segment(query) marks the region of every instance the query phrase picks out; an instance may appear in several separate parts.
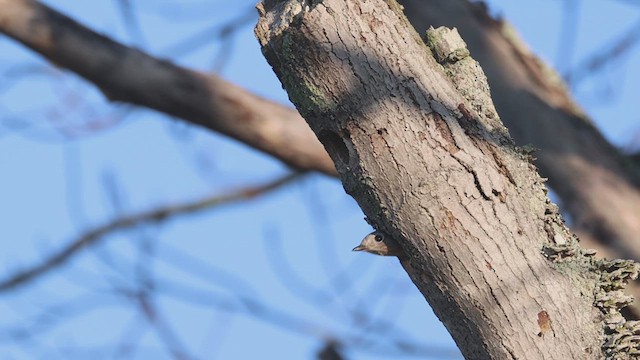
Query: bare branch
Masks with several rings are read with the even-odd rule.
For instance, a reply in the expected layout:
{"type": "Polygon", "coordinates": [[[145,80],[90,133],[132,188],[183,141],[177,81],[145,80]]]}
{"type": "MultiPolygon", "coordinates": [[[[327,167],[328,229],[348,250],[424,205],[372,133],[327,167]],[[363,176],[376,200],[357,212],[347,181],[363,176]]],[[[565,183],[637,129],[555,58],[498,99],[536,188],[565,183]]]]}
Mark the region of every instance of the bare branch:
{"type": "Polygon", "coordinates": [[[241,190],[225,195],[217,195],[187,203],[163,207],[149,211],[120,218],[89,231],[69,243],[61,249],[47,257],[39,263],[0,280],[0,292],[11,290],[29,283],[45,273],[64,264],[82,250],[90,246],[94,246],[98,241],[107,235],[117,231],[121,231],[145,224],[162,221],[170,217],[174,218],[179,215],[186,215],[225,204],[249,199],[276,189],[298,178],[302,173],[293,173],[263,185],[241,190]]]}
{"type": "Polygon", "coordinates": [[[300,170],[313,170],[332,175],[336,174],[333,163],[320,143],[297,112],[293,109],[280,105],[253,94],[214,75],[208,75],[177,66],[167,61],[154,58],[136,49],[125,46],[90,30],[71,19],[34,0],[4,0],[0,14],[0,32],[24,44],[59,66],[69,69],[93,83],[111,100],[126,102],[154,109],[234,138],[252,147],[272,155],[289,165],[300,170]]]}
{"type": "MultiPolygon", "coordinates": [[[[216,293],[163,279],[158,281],[158,292],[164,295],[190,303],[233,313],[249,316],[261,321],[298,334],[302,334],[324,340],[335,340],[342,345],[381,355],[411,355],[430,358],[431,357],[439,359],[454,358],[459,352],[454,348],[447,346],[441,346],[410,341],[387,336],[377,337],[375,342],[363,342],[361,336],[354,336],[337,334],[336,331],[315,323],[303,317],[289,313],[285,310],[272,307],[260,301],[259,298],[238,296],[237,299],[231,299],[216,293]]],[[[369,334],[375,336],[378,332],[373,332],[369,334]]]]}
{"type": "Polygon", "coordinates": [[[619,60],[630,52],[635,47],[640,43],[640,21],[638,21],[623,35],[617,39],[610,42],[594,53],[590,55],[572,70],[567,73],[565,77],[569,83],[576,84],[593,74],[598,72],[615,61],[619,60]]]}
{"type": "Polygon", "coordinates": [[[155,304],[152,298],[153,294],[143,290],[135,292],[128,292],[124,294],[138,307],[140,312],[153,327],[164,344],[167,350],[175,360],[184,360],[195,359],[195,357],[189,354],[185,346],[179,338],[176,332],[162,314],[159,309],[155,304]]]}

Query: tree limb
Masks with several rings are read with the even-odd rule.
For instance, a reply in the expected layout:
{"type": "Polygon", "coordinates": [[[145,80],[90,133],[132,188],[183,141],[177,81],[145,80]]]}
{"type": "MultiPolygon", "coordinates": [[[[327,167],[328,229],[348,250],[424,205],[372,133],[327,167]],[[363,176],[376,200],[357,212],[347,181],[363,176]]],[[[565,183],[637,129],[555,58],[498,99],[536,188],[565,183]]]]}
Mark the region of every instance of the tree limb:
{"type": "Polygon", "coordinates": [[[136,49],[125,46],[90,30],[71,19],[34,0],[1,0],[0,5],[0,31],[34,50],[55,64],[70,70],[95,84],[110,100],[126,102],[150,108],[185,120],[189,122],[229,136],[257,149],[272,155],[298,170],[314,170],[335,176],[334,165],[308,126],[295,110],[275,103],[253,94],[214,75],[209,75],[179,67],[165,60],[159,60],[136,49]]]}

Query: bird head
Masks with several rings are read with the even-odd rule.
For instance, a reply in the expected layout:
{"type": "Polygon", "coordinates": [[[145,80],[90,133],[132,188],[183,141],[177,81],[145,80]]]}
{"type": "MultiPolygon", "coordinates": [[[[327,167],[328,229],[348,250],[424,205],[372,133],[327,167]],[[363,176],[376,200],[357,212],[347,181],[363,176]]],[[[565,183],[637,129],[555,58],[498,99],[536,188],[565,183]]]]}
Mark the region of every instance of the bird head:
{"type": "Polygon", "coordinates": [[[360,244],[353,249],[353,251],[363,251],[382,256],[401,256],[403,252],[398,243],[380,231],[374,231],[363,238],[360,244]]]}

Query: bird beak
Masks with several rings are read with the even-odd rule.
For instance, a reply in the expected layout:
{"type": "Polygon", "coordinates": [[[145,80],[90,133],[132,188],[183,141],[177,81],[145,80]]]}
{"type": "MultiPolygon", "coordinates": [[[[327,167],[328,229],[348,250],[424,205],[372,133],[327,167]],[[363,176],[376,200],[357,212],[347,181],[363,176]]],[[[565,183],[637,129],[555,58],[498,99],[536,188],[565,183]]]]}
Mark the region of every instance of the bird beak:
{"type": "Polygon", "coordinates": [[[361,245],[359,245],[355,247],[351,250],[354,251],[364,251],[365,249],[365,247],[361,245]]]}

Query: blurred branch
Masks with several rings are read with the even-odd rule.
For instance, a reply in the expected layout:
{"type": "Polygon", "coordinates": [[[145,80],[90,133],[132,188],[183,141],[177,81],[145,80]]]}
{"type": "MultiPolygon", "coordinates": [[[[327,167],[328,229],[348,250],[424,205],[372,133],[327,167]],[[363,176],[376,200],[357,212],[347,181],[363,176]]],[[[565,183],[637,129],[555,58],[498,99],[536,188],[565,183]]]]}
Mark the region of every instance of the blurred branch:
{"type": "Polygon", "coordinates": [[[577,0],[564,0],[562,3],[562,15],[561,30],[559,35],[559,39],[557,51],[557,60],[556,62],[559,69],[568,69],[571,65],[571,61],[576,49],[579,25],[579,17],[582,3],[577,0]]]}
{"type": "Polygon", "coordinates": [[[346,358],[341,354],[340,350],[340,346],[337,342],[329,341],[317,352],[317,360],[345,360],[346,358]]]}
{"type": "Polygon", "coordinates": [[[322,146],[301,116],[295,110],[275,103],[253,94],[214,75],[209,75],[180,67],[165,60],[160,60],[138,50],[118,43],[105,36],[92,31],[69,18],[34,0],[4,0],[0,15],[0,32],[24,44],[57,65],[72,71],[93,83],[112,101],[120,101],[147,107],[224,134],[271,155],[299,170],[313,170],[332,175],[336,174],[333,163],[322,146]]]}
{"type": "Polygon", "coordinates": [[[241,28],[244,26],[257,21],[257,15],[254,8],[250,8],[223,24],[216,24],[199,31],[195,34],[186,37],[177,43],[178,44],[171,45],[165,49],[160,51],[163,54],[175,54],[182,56],[203,46],[209,43],[214,39],[225,39],[230,37],[241,28]]]}
{"type": "MultiPolygon", "coordinates": [[[[373,282],[372,287],[378,292],[369,291],[363,299],[355,305],[347,304],[336,304],[340,299],[341,293],[353,286],[353,281],[348,275],[354,273],[355,267],[350,265],[345,266],[336,264],[336,271],[332,274],[326,274],[329,281],[327,288],[311,284],[298,274],[295,266],[291,264],[285,253],[281,239],[273,231],[264,235],[265,243],[264,249],[270,265],[281,284],[294,296],[339,319],[346,317],[349,324],[360,333],[351,339],[351,343],[366,344],[371,336],[384,337],[388,343],[400,342],[417,343],[410,334],[402,331],[395,323],[397,316],[387,316],[390,314],[394,314],[402,308],[396,304],[393,309],[385,309],[384,318],[379,318],[368,312],[368,308],[375,304],[388,294],[393,285],[392,281],[373,282]],[[334,279],[346,278],[339,287],[334,279]],[[340,310],[340,314],[336,315],[334,309],[340,310]]],[[[386,280],[383,273],[377,279],[386,280]]]]}
{"type": "Polygon", "coordinates": [[[361,335],[338,334],[336,331],[310,321],[307,317],[300,317],[290,314],[284,310],[272,307],[262,302],[257,298],[250,298],[239,296],[233,300],[205,290],[166,280],[158,280],[158,294],[167,295],[187,302],[221,310],[246,315],[269,324],[275,325],[282,329],[298,334],[303,334],[326,341],[332,341],[341,346],[355,348],[382,356],[395,356],[404,355],[438,359],[455,358],[460,352],[454,347],[420,343],[405,339],[392,337],[384,335],[380,336],[374,331],[367,334],[377,340],[364,342],[361,335]]]}
{"type": "Polygon", "coordinates": [[[179,215],[186,215],[225,204],[249,199],[276,189],[300,177],[303,173],[292,173],[276,180],[259,186],[244,189],[225,195],[217,195],[187,203],[163,207],[133,215],[122,217],[87,232],[54,253],[48,256],[39,263],[0,280],[0,292],[10,290],[27,284],[47,272],[64,264],[82,250],[90,246],[94,246],[98,241],[107,235],[117,231],[121,231],[145,224],[164,221],[168,218],[174,218],[179,215]]]}
{"type": "Polygon", "coordinates": [[[131,0],[117,0],[115,1],[122,18],[122,19],[129,35],[137,44],[142,45],[145,43],[145,40],[142,28],[131,0]]]}
{"type": "Polygon", "coordinates": [[[5,320],[1,329],[0,327],[0,342],[12,342],[27,341],[31,342],[38,335],[50,331],[73,319],[104,308],[113,307],[117,304],[117,299],[111,294],[99,294],[85,293],[57,304],[44,307],[33,316],[24,316],[25,310],[23,309],[16,309],[16,313],[23,315],[24,317],[10,324],[5,320]]]}
{"type": "Polygon", "coordinates": [[[640,41],[640,21],[636,21],[627,32],[616,40],[608,41],[605,46],[589,56],[573,69],[564,76],[567,82],[574,85],[583,80],[588,76],[600,71],[608,65],[628,54],[640,41]]]}
{"type": "Polygon", "coordinates": [[[185,360],[194,359],[196,358],[188,353],[185,346],[179,338],[176,332],[170,325],[162,315],[153,300],[154,295],[153,290],[145,289],[141,289],[134,292],[125,292],[124,295],[137,305],[141,314],[144,316],[148,323],[152,325],[168,351],[175,360],[185,360]]]}

